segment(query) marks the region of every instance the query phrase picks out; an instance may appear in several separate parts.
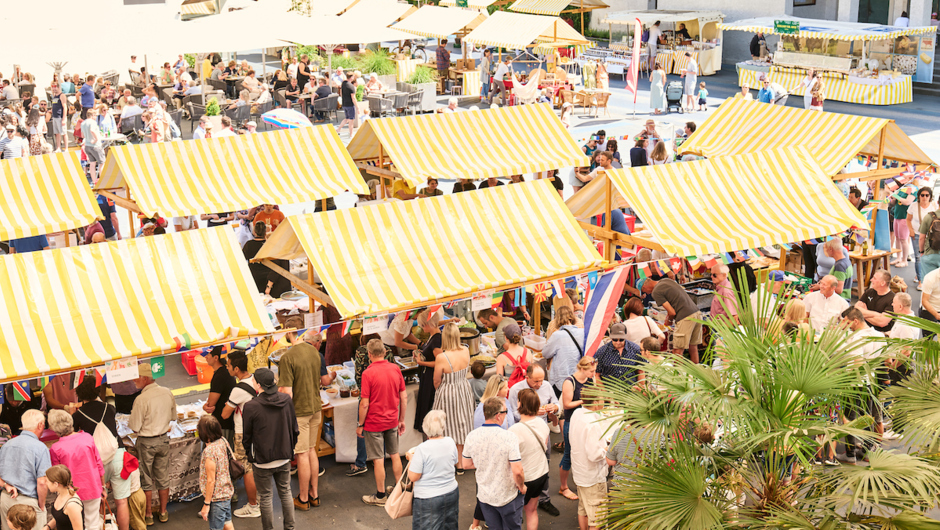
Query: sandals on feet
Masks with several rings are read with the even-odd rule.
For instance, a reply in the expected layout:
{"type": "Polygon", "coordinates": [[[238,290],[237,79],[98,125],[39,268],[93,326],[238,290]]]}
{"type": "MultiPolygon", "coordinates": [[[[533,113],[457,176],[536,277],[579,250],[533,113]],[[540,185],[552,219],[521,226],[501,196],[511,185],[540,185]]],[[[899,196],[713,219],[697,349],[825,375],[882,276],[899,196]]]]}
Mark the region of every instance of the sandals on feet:
{"type": "Polygon", "coordinates": [[[578,500],[578,496],[568,488],[559,491],[559,494],[570,500],[578,500]]]}

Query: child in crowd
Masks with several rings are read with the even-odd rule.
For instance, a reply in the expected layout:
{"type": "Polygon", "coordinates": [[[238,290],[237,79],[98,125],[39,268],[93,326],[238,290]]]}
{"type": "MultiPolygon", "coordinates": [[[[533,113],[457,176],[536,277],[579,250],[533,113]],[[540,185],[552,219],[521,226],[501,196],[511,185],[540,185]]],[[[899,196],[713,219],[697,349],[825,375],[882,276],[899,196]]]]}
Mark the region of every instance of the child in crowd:
{"type": "Polygon", "coordinates": [[[32,530],[35,526],[37,521],[36,510],[31,506],[24,504],[17,504],[10,507],[7,513],[7,526],[13,530],[32,530]]]}
{"type": "Polygon", "coordinates": [[[473,378],[470,383],[475,399],[475,404],[479,404],[484,391],[487,385],[487,380],[482,379],[485,373],[485,364],[481,361],[475,361],[471,366],[471,373],[473,378]]]}
{"type": "MultiPolygon", "coordinates": [[[[129,526],[130,530],[147,530],[147,526],[145,521],[146,501],[146,496],[141,487],[139,469],[135,469],[134,471],[128,474],[130,485],[131,494],[128,498],[129,516],[129,526]]],[[[127,471],[125,470],[122,475],[127,471]]]]}
{"type": "Polygon", "coordinates": [[[698,110],[703,111],[707,110],[706,101],[708,94],[706,87],[706,83],[704,81],[699,83],[698,102],[698,110]]]}

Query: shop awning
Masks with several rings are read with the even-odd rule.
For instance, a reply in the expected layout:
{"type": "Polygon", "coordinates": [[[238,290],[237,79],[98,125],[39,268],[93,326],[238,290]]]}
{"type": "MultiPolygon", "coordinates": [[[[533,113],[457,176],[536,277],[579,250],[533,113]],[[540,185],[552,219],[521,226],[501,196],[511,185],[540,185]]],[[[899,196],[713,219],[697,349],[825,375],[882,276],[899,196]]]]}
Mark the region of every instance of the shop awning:
{"type": "MultiPolygon", "coordinates": [[[[869,228],[867,221],[847,200],[806,148],[798,146],[689,162],[613,170],[606,173],[615,195],[613,204],[626,203],[633,208],[656,242],[667,252],[685,256],[734,251],[775,244],[799,241],[840,233],[851,227],[869,228]]],[[[603,205],[591,209],[576,201],[596,194],[602,197],[607,183],[602,179],[595,179],[567,202],[576,217],[586,218],[603,212],[603,205]]]]}
{"type": "Polygon", "coordinates": [[[718,24],[721,30],[735,30],[755,33],[776,34],[775,27],[775,22],[780,21],[794,22],[799,24],[800,28],[798,33],[785,35],[795,37],[831,39],[850,41],[855,40],[866,41],[892,39],[906,35],[919,35],[936,32],[935,26],[917,27],[899,27],[875,24],[810,19],[780,15],[782,16],[750,18],[729,23],[718,24]]]}
{"type": "Polygon", "coordinates": [[[100,218],[100,211],[82,170],[77,151],[0,160],[0,193],[5,199],[0,207],[0,240],[5,240],[46,234],[86,226],[100,218]]]}
{"type": "Polygon", "coordinates": [[[226,226],[171,234],[0,257],[0,292],[6,293],[0,308],[0,321],[4,331],[0,336],[0,380],[23,378],[91,366],[124,357],[177,351],[174,337],[195,347],[224,339],[274,331],[232,230],[226,226]]]}
{"type": "Polygon", "coordinates": [[[565,11],[577,12],[603,8],[608,8],[609,6],[600,0],[516,0],[509,9],[515,12],[543,15],[558,16],[561,12],[565,11]]]}
{"type": "Polygon", "coordinates": [[[429,5],[423,7],[400,22],[394,25],[394,29],[421,36],[442,39],[464,30],[472,30],[487,18],[486,14],[471,10],[433,6],[429,5]]]}
{"type": "Polygon", "coordinates": [[[711,157],[758,152],[777,147],[802,145],[808,149],[828,175],[833,176],[840,172],[851,159],[858,155],[877,156],[881,130],[886,130],[884,156],[889,159],[912,164],[933,164],[930,158],[891,120],[852,115],[804,110],[800,108],[764,104],[754,101],[745,101],[739,98],[730,98],[705,120],[679,149],[682,154],[689,153],[711,157]]]}
{"type": "Polygon", "coordinates": [[[607,14],[601,21],[602,24],[625,25],[633,25],[637,18],[644,25],[651,25],[657,21],[668,24],[673,24],[695,20],[702,24],[710,22],[721,22],[724,16],[720,11],[695,11],[673,10],[634,10],[630,11],[621,11],[607,14]]]}
{"type": "Polygon", "coordinates": [[[399,20],[404,18],[417,11],[417,7],[408,3],[394,0],[359,0],[340,15],[340,20],[367,26],[388,26],[399,20]]]}
{"type": "Polygon", "coordinates": [[[333,16],[341,14],[351,7],[356,4],[359,0],[330,0],[328,1],[310,2],[311,8],[311,16],[333,16]]]}
{"type": "MultiPolygon", "coordinates": [[[[492,4],[499,2],[500,4],[507,3],[507,0],[467,0],[467,8],[472,9],[479,10],[488,8],[492,4]]],[[[437,5],[444,7],[457,7],[457,0],[443,0],[437,5]]]]}
{"type": "Polygon", "coordinates": [[[275,31],[276,35],[284,41],[306,45],[333,46],[354,43],[364,44],[380,42],[405,40],[413,37],[409,34],[387,26],[392,24],[417,10],[416,6],[391,0],[359,0],[350,6],[339,16],[321,16],[299,17],[295,20],[278,26],[275,31]]]}
{"type": "Polygon", "coordinates": [[[241,210],[265,203],[280,204],[300,203],[333,197],[347,190],[362,194],[369,191],[359,172],[333,128],[328,125],[229,137],[173,142],[134,144],[112,147],[95,190],[113,190],[129,188],[138,210],[147,215],[180,216],[241,210]]]}
{"type": "Polygon", "coordinates": [[[478,179],[508,176],[573,166],[587,166],[589,161],[548,104],[534,104],[443,114],[438,113],[366,121],[347,146],[347,150],[355,161],[375,160],[382,156],[390,158],[396,171],[412,186],[424,183],[428,177],[478,179]]]}
{"type": "Polygon", "coordinates": [[[559,45],[585,45],[591,43],[564,20],[558,17],[535,15],[502,11],[497,11],[463,39],[477,46],[496,46],[511,49],[524,49],[534,43],[559,43],[559,45]]]}
{"type": "Polygon", "coordinates": [[[424,199],[376,204],[363,207],[289,217],[274,233],[255,259],[289,259],[306,255],[322,280],[333,302],[344,318],[404,309],[414,305],[492,288],[514,287],[521,283],[580,273],[601,264],[601,258],[567,210],[550,182],[542,180],[424,199]]]}
{"type": "Polygon", "coordinates": [[[188,17],[212,15],[217,14],[217,2],[214,0],[185,0],[180,6],[181,17],[188,17]]]}

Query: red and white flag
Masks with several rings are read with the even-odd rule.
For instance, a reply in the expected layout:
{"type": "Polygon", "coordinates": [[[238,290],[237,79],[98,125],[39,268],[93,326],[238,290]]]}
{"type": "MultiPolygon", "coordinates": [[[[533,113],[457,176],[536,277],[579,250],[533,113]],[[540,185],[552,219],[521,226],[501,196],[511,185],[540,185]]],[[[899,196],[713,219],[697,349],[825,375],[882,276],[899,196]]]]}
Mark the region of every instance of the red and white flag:
{"type": "Polygon", "coordinates": [[[643,29],[639,18],[635,18],[635,25],[633,47],[632,56],[626,82],[626,90],[634,94],[634,103],[636,103],[640,61],[640,53],[643,29]]]}

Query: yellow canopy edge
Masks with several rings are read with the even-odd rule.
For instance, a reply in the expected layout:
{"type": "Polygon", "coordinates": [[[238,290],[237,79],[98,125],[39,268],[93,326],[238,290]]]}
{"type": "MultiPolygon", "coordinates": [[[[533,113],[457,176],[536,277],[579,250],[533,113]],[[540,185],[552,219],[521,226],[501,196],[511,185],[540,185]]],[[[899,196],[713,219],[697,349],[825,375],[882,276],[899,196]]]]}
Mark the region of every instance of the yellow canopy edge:
{"type": "Polygon", "coordinates": [[[565,43],[569,45],[586,45],[591,43],[568,23],[559,17],[528,14],[505,11],[497,11],[465,37],[466,41],[478,46],[496,46],[511,49],[524,49],[529,45],[552,42],[565,43]]]}

